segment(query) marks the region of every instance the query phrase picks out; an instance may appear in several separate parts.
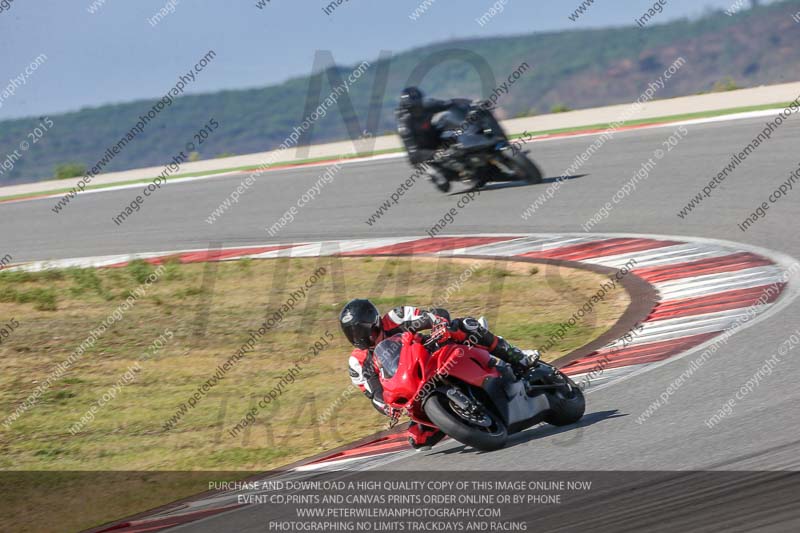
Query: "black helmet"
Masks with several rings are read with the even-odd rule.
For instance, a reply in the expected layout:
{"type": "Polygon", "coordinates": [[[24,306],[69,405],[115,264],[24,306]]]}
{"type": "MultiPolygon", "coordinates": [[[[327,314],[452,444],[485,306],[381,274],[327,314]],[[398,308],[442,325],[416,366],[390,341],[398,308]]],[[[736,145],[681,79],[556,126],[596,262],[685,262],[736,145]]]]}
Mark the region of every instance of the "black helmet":
{"type": "Polygon", "coordinates": [[[376,306],[366,299],[354,299],[345,305],[341,312],[339,320],[341,329],[351,344],[360,349],[367,349],[373,347],[376,343],[382,332],[381,317],[380,313],[376,306]]]}
{"type": "Polygon", "coordinates": [[[400,107],[407,109],[422,106],[423,94],[417,87],[407,87],[401,91],[400,98],[400,107]]]}

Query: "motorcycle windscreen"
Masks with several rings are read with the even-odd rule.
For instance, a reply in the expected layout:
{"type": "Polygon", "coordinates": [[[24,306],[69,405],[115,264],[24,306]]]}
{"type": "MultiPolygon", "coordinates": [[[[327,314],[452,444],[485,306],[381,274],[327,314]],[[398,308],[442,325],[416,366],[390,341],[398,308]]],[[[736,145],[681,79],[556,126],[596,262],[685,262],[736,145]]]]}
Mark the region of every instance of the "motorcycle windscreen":
{"type": "Polygon", "coordinates": [[[374,353],[383,375],[384,379],[392,379],[398,370],[402,348],[402,342],[394,337],[383,341],[376,346],[374,353]]]}

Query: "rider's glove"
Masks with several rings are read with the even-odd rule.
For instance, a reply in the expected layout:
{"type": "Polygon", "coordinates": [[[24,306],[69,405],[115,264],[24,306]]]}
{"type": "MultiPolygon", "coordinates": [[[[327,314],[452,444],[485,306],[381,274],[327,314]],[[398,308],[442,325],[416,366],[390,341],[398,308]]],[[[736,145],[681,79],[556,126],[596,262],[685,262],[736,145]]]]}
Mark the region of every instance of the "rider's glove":
{"type": "Polygon", "coordinates": [[[433,321],[431,330],[430,339],[440,343],[445,342],[451,339],[450,323],[447,319],[435,315],[431,315],[433,321]]]}

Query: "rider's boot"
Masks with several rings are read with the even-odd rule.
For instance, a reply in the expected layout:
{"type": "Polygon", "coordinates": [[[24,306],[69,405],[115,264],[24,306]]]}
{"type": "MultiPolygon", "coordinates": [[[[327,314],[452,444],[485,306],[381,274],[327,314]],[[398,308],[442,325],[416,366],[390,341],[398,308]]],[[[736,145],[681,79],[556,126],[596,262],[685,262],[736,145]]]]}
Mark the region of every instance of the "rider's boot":
{"type": "Polygon", "coordinates": [[[504,385],[510,385],[518,380],[517,375],[515,371],[510,364],[499,358],[492,356],[489,367],[496,368],[503,380],[504,385]]]}
{"type": "Polygon", "coordinates": [[[486,328],[486,322],[467,317],[466,318],[453,320],[450,326],[459,331],[466,337],[460,340],[487,347],[491,355],[495,356],[511,365],[516,374],[524,375],[530,368],[534,367],[539,358],[539,351],[523,351],[507,342],[503,337],[495,335],[486,328]]]}
{"type": "Polygon", "coordinates": [[[534,367],[541,354],[536,350],[528,350],[524,351],[508,343],[504,338],[497,336],[497,342],[496,346],[490,353],[502,359],[510,364],[514,370],[519,375],[524,375],[529,370],[534,367]]]}
{"type": "Polygon", "coordinates": [[[408,429],[408,442],[412,448],[418,451],[425,451],[429,450],[446,436],[444,432],[435,428],[412,422],[408,429]]]}

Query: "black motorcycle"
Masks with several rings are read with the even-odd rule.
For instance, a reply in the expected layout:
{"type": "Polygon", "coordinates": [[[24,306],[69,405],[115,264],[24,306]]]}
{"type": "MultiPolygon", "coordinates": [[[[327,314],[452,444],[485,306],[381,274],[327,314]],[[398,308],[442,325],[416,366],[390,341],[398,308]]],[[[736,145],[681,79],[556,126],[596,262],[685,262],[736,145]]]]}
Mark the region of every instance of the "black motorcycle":
{"type": "Polygon", "coordinates": [[[534,185],[542,182],[542,174],[539,169],[518,146],[511,143],[501,126],[487,106],[482,103],[462,99],[453,101],[454,105],[448,110],[438,114],[433,118],[432,124],[440,133],[443,147],[436,152],[429,170],[433,182],[440,191],[449,192],[452,181],[462,181],[477,189],[490,182],[511,181],[522,180],[534,185]]]}

